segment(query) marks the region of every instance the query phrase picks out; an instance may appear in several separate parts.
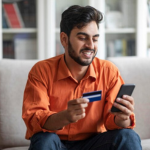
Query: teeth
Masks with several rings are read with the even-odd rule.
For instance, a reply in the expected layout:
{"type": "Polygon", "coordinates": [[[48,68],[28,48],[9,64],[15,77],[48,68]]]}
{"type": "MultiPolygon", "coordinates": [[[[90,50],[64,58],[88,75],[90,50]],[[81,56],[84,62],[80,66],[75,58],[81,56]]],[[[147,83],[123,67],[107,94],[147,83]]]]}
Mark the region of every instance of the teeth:
{"type": "Polygon", "coordinates": [[[92,53],[90,52],[84,52],[85,54],[90,55],[92,53]]]}

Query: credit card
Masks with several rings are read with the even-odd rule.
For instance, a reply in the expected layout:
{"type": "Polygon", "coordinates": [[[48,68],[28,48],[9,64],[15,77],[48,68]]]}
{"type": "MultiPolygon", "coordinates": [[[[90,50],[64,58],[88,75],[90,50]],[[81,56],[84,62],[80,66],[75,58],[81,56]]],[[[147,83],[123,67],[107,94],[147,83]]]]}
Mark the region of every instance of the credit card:
{"type": "Polygon", "coordinates": [[[85,93],[84,92],[82,97],[85,98],[89,99],[89,102],[92,102],[101,100],[101,95],[102,91],[100,91],[102,90],[96,91],[85,93]]]}

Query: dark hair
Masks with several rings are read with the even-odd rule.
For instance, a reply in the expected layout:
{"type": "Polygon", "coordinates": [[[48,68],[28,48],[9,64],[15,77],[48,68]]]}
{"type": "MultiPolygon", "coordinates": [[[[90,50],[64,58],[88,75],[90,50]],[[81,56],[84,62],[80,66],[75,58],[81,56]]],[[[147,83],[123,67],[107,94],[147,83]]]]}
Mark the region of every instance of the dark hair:
{"type": "Polygon", "coordinates": [[[101,12],[94,8],[95,7],[87,6],[83,7],[78,5],[74,5],[72,6],[71,6],[62,13],[62,16],[60,24],[60,28],[61,32],[65,32],[68,36],[69,37],[71,30],[75,27],[79,28],[79,29],[86,25],[92,21],[95,21],[99,29],[99,23],[103,20],[103,16],[101,12]]]}

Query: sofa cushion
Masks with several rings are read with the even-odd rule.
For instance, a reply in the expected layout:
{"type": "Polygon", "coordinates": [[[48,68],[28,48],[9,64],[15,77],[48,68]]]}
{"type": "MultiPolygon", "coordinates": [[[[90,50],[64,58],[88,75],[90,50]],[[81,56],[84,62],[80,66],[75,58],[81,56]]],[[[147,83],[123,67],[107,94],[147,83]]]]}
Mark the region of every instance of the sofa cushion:
{"type": "Polygon", "coordinates": [[[7,148],[1,150],[28,150],[29,147],[27,146],[25,147],[19,147],[7,148]]]}
{"type": "Polygon", "coordinates": [[[25,136],[26,128],[24,123],[22,119],[22,110],[23,94],[25,86],[27,79],[28,73],[31,68],[35,63],[37,61],[30,60],[32,61],[26,60],[20,60],[2,59],[4,60],[0,60],[0,148],[5,148],[13,146],[13,147],[18,146],[25,146],[29,145],[29,141],[25,140],[25,136]]]}
{"type": "Polygon", "coordinates": [[[150,139],[146,139],[141,141],[142,145],[142,150],[150,150],[150,139]]]}

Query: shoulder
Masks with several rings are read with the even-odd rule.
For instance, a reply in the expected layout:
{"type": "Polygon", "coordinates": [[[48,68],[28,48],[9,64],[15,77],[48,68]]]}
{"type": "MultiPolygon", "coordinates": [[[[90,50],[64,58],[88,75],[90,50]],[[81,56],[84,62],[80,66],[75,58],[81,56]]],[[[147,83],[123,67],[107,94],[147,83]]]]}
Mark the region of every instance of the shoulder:
{"type": "Polygon", "coordinates": [[[47,59],[39,61],[33,66],[30,72],[33,73],[33,72],[37,73],[43,71],[41,72],[46,72],[51,70],[52,69],[56,68],[59,63],[60,60],[63,56],[64,55],[61,55],[47,59]]]}
{"type": "Polygon", "coordinates": [[[94,67],[97,71],[103,71],[101,70],[106,71],[106,70],[109,71],[114,72],[118,72],[118,69],[116,65],[115,65],[111,62],[107,60],[103,60],[96,57],[95,57],[92,63],[94,67]]]}
{"type": "Polygon", "coordinates": [[[51,58],[39,61],[32,67],[29,73],[29,74],[28,78],[32,79],[36,79],[36,81],[39,81],[45,84],[45,85],[49,85],[47,84],[50,83],[50,82],[54,77],[56,73],[58,66],[58,65],[60,61],[63,56],[64,55],[61,55],[51,58]]]}
{"type": "Polygon", "coordinates": [[[96,71],[95,70],[96,74],[97,78],[98,76],[98,80],[100,79],[102,83],[103,81],[104,85],[107,85],[107,89],[111,88],[112,87],[118,82],[123,83],[123,80],[118,69],[116,65],[111,62],[107,60],[103,60],[96,58],[95,58],[93,62],[93,65],[96,71]]]}
{"type": "Polygon", "coordinates": [[[57,71],[58,67],[60,61],[63,56],[64,55],[61,55],[51,58],[39,61],[32,67],[29,73],[30,78],[31,76],[37,79],[38,80],[45,80],[52,79],[55,75],[57,71]]]}

